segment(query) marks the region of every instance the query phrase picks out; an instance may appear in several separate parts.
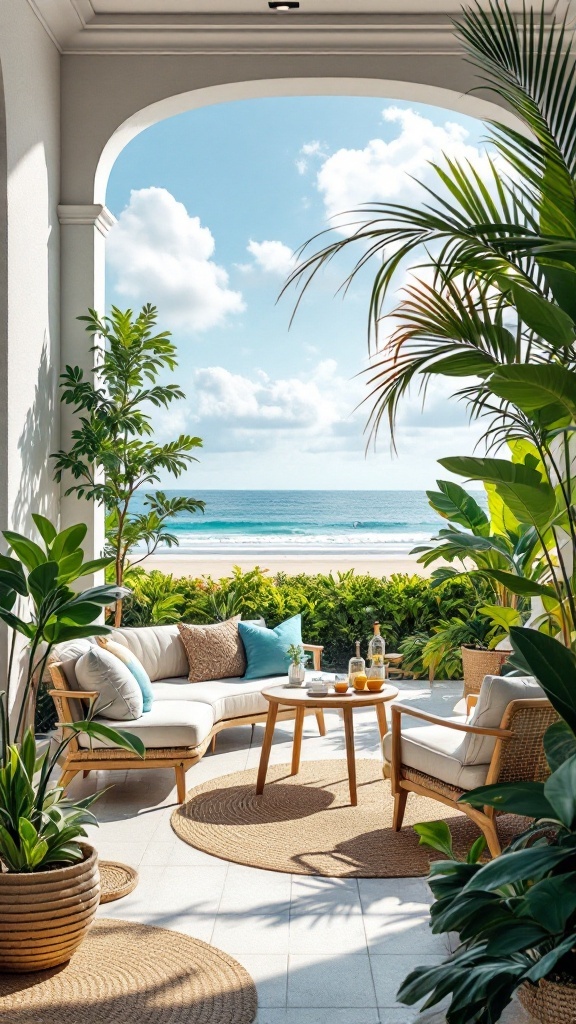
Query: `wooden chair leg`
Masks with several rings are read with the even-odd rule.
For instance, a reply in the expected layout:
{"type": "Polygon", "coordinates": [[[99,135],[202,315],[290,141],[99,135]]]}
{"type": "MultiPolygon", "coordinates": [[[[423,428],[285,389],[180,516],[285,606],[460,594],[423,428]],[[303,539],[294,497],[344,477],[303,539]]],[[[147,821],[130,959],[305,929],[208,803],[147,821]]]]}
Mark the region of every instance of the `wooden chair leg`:
{"type": "Polygon", "coordinates": [[[488,814],[467,805],[458,805],[465,809],[466,814],[473,820],[485,836],[490,854],[494,857],[498,857],[502,851],[495,820],[493,814],[488,814]]]}
{"type": "Polygon", "coordinates": [[[408,791],[404,789],[399,789],[394,796],[393,828],[396,832],[400,831],[402,826],[406,805],[408,795],[408,791]]]}
{"type": "Polygon", "coordinates": [[[75,777],[79,773],[80,769],[76,769],[74,770],[70,769],[68,770],[64,770],[60,776],[58,783],[58,785],[66,789],[70,783],[75,777]]]}
{"type": "Polygon", "coordinates": [[[217,733],[215,733],[212,738],[211,747],[211,751],[213,755],[215,753],[217,737],[217,733]]]}
{"type": "Polygon", "coordinates": [[[326,733],[326,728],[325,724],[324,713],[322,709],[316,709],[315,714],[316,718],[320,735],[325,737],[326,733]]]}
{"type": "Polygon", "coordinates": [[[179,803],[184,803],[186,795],[186,769],[184,764],[174,765],[176,779],[177,797],[179,803]]]}

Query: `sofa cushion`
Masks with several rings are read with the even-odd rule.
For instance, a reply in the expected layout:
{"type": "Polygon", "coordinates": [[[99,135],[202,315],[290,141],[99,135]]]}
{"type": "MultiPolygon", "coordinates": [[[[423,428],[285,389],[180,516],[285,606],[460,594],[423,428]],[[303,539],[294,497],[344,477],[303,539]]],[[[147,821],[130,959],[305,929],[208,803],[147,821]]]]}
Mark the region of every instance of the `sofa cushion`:
{"type": "Polygon", "coordinates": [[[109,635],[110,639],[125,646],[134,653],[142,664],[152,682],[157,679],[168,677],[188,676],[188,664],[185,650],[176,624],[169,625],[138,627],[123,627],[112,630],[109,635]]]}
{"type": "MultiPolygon", "coordinates": [[[[268,686],[278,686],[287,681],[287,677],[282,678],[276,676],[253,680],[242,678],[227,678],[192,684],[179,677],[156,681],[153,685],[155,702],[180,700],[206,702],[214,708],[215,722],[257,714],[266,714],[269,704],[260,692],[268,686]]],[[[308,671],[307,680],[314,674],[308,671]]],[[[331,678],[328,674],[324,674],[326,678],[331,678]]]]}
{"type": "Polygon", "coordinates": [[[154,698],[151,681],[147,673],[142,664],[133,652],[124,645],[112,640],[110,640],[108,636],[98,637],[98,643],[100,647],[116,657],[125,665],[135,678],[143,697],[143,712],[150,711],[154,698]]]}
{"type": "Polygon", "coordinates": [[[43,681],[51,683],[52,679],[49,673],[49,666],[57,663],[61,663],[63,672],[70,688],[74,690],[79,688],[75,672],[75,666],[80,656],[84,654],[97,644],[95,637],[90,637],[76,640],[63,642],[54,646],[51,651],[48,660],[46,673],[43,681]]]}
{"type": "MultiPolygon", "coordinates": [[[[508,704],[513,700],[543,698],[547,696],[533,677],[496,676],[488,675],[483,680],[478,700],[469,724],[481,727],[498,728],[508,704]]],[[[478,735],[467,735],[464,740],[462,750],[462,759],[464,764],[489,764],[495,745],[495,739],[478,735]]]]}
{"type": "Polygon", "coordinates": [[[143,696],[135,678],[128,668],[116,656],[95,645],[79,658],[75,665],[76,676],[79,688],[88,691],[99,691],[99,696],[96,707],[100,717],[121,721],[132,721],[141,717],[143,709],[143,696]]]}
{"type": "MultiPolygon", "coordinates": [[[[108,727],[116,727],[141,739],[147,749],[163,747],[197,747],[209,736],[214,722],[214,713],[211,705],[198,702],[176,701],[155,701],[150,711],[133,722],[102,720],[108,727]]],[[[99,748],[114,746],[106,741],[92,740],[83,733],[79,738],[80,746],[84,748],[99,748]]]]}
{"type": "MultiPolygon", "coordinates": [[[[401,763],[463,790],[470,790],[485,783],[489,764],[466,765],[462,759],[462,733],[442,726],[425,726],[402,730],[401,749],[401,763]]],[[[383,751],[385,759],[390,763],[392,751],[392,735],[389,731],[383,739],[383,751]]]]}
{"type": "Polygon", "coordinates": [[[192,683],[202,682],[214,679],[232,678],[242,676],[246,668],[244,649],[238,631],[240,614],[223,622],[207,625],[201,625],[178,623],[178,627],[188,660],[188,680],[192,683]]]}
{"type": "Polygon", "coordinates": [[[245,673],[245,678],[251,680],[271,676],[286,675],[291,660],[286,652],[290,645],[302,645],[301,624],[301,615],[297,614],[271,630],[246,622],[240,622],[238,626],[240,636],[246,652],[247,667],[245,673]]]}

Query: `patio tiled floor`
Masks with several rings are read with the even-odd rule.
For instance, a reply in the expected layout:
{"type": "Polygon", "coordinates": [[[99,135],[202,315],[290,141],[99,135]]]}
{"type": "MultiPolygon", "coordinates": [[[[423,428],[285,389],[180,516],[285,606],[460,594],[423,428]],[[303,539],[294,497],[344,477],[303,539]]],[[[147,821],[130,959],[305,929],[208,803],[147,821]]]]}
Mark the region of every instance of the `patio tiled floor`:
{"type": "MultiPolygon", "coordinates": [[[[259,1002],[258,1024],[410,1024],[418,1015],[395,1002],[395,991],[413,965],[437,962],[447,951],[446,939],[432,935],[427,924],[427,908],[432,898],[424,879],[332,879],[275,873],[225,862],[187,846],[172,833],[169,820],[175,804],[172,772],[134,772],[106,773],[73,783],[76,792],[116,783],[95,807],[101,824],[92,837],[102,857],[123,861],[139,868],[140,882],[135,891],[123,900],[102,906],[99,914],[179,930],[222,948],[243,963],[257,983],[259,1002]]],[[[187,774],[189,786],[258,764],[263,727],[257,726],[252,746],[248,749],[249,729],[231,729],[219,735],[216,755],[206,757],[187,774]]],[[[313,718],[306,721],[303,748],[303,759],[345,757],[343,731],[336,710],[326,710],[327,736],[319,738],[313,718]]],[[[402,699],[449,717],[462,686],[448,683],[402,683],[402,699]]],[[[378,733],[371,709],[355,712],[356,743],[359,756],[380,758],[378,733]]],[[[293,723],[284,723],[277,729],[271,761],[278,763],[290,760],[293,723]]],[[[505,1019],[511,1024],[527,1021],[518,1008],[505,1019]]]]}

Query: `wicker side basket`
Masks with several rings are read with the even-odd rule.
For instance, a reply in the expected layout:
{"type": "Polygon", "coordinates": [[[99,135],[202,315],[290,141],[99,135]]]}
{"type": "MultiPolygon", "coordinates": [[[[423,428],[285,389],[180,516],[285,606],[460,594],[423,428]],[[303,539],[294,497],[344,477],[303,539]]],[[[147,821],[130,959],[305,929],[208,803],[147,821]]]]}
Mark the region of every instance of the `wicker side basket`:
{"type": "Polygon", "coordinates": [[[498,675],[509,655],[508,651],[481,650],[466,646],[462,646],[461,651],[463,667],[464,687],[464,697],[479,693],[485,675],[498,675]]]}
{"type": "Polygon", "coordinates": [[[518,990],[518,999],[526,1011],[533,1017],[542,1024],[576,1024],[576,984],[555,982],[542,978],[536,985],[526,981],[518,990]]]}

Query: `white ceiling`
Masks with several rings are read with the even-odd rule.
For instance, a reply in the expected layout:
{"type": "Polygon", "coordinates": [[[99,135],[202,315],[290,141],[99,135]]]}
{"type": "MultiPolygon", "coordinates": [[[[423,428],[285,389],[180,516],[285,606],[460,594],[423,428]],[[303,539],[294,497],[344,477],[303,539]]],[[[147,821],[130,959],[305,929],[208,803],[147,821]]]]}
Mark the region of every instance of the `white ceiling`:
{"type": "MultiPolygon", "coordinates": [[[[452,53],[456,46],[450,20],[461,8],[461,0],[300,0],[301,10],[280,14],[269,10],[267,0],[27,0],[61,51],[74,53],[139,52],[357,52],[452,53]]],[[[576,7],[576,0],[545,0],[546,11],[560,13],[569,5],[576,7]]],[[[522,0],[509,0],[513,10],[522,11],[522,0]]]]}

